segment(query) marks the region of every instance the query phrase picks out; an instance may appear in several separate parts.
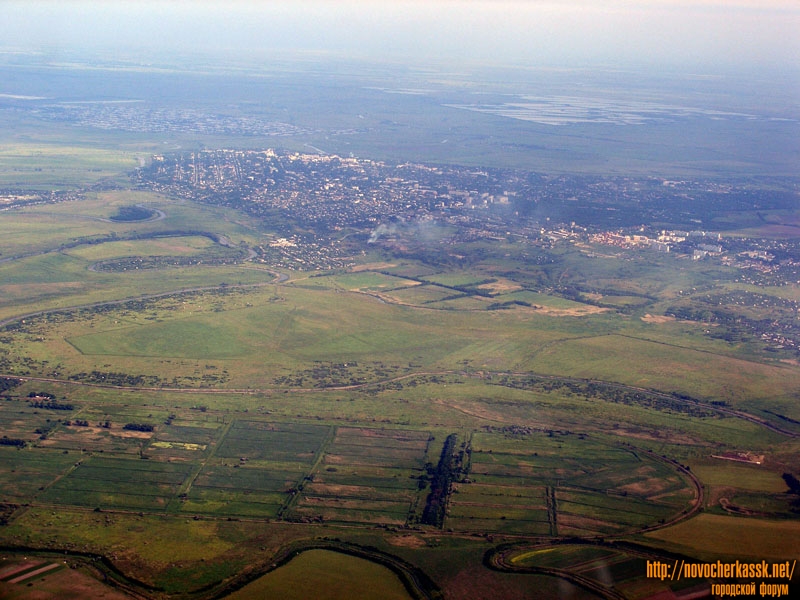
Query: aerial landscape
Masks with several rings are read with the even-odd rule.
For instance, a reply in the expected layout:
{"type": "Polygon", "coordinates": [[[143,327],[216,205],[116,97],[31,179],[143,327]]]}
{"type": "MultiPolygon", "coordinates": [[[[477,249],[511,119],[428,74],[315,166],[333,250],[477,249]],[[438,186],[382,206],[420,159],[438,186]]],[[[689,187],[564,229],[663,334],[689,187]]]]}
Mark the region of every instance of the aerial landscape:
{"type": "Polygon", "coordinates": [[[0,599],[190,600],[275,598],[680,600],[731,597],[790,597],[797,592],[800,524],[800,204],[800,9],[794,2],[482,0],[300,2],[26,2],[5,2],[0,53],[0,599]]]}

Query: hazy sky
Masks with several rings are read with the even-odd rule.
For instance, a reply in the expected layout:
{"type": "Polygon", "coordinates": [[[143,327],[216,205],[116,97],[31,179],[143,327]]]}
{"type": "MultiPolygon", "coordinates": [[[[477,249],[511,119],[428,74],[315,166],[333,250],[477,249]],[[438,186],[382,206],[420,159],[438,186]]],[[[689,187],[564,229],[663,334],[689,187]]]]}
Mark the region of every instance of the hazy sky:
{"type": "Polygon", "coordinates": [[[0,47],[26,49],[48,46],[51,50],[92,49],[125,53],[142,49],[182,52],[221,51],[253,56],[277,50],[329,52],[357,57],[422,60],[434,58],[550,66],[647,64],[690,68],[771,67],[796,68],[800,63],[800,0],[374,0],[170,1],[0,0],[0,47]]]}

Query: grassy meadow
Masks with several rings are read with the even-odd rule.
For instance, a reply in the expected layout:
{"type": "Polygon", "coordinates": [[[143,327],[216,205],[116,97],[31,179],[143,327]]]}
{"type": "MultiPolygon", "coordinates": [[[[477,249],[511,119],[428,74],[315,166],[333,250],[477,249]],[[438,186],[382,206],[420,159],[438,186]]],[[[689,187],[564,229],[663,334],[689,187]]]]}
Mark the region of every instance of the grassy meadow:
{"type": "MultiPolygon", "coordinates": [[[[797,465],[800,374],[798,364],[765,354],[754,341],[730,342],[706,334],[704,324],[665,317],[664,312],[685,291],[707,284],[745,291],[726,270],[655,256],[639,261],[587,255],[586,248],[554,248],[552,262],[533,266],[507,248],[468,269],[438,267],[406,258],[365,255],[354,268],[323,272],[286,271],[281,276],[236,249],[267,245],[273,234],[265,224],[231,210],[137,191],[91,191],[72,201],[0,212],[0,437],[0,543],[17,547],[101,553],[151,596],[186,593],[201,600],[250,580],[234,597],[285,590],[306,598],[309,587],[336,595],[369,578],[380,597],[410,597],[395,574],[377,563],[330,551],[308,550],[274,571],[270,562],[284,549],[326,539],[374,547],[431,573],[447,597],[458,597],[475,584],[524,596],[532,582],[556,596],[560,586],[587,598],[589,594],[562,580],[483,568],[483,553],[511,540],[629,539],[654,549],[701,557],[795,558],[794,504],[783,475],[797,465]],[[159,212],[143,222],[113,222],[117,210],[139,203],[159,212]],[[446,489],[439,524],[425,517],[444,480],[446,489]],[[557,295],[556,285],[592,281],[594,291],[557,295]],[[233,257],[230,263],[199,261],[208,257],[233,257]],[[213,240],[223,236],[233,249],[213,240]]],[[[610,575],[623,595],[636,599],[665,589],[641,582],[642,558],[618,552],[570,546],[548,555],[535,552],[513,559],[516,566],[562,566],[599,581],[610,575]]],[[[73,185],[127,168],[135,153],[77,154],[73,185]]],[[[5,173],[23,182],[48,155],[31,147],[7,160],[35,169],[5,173]]],[[[796,288],[757,289],[776,298],[797,298],[796,288]]],[[[58,159],[40,181],[60,177],[58,159]]]]}
{"type": "Polygon", "coordinates": [[[326,550],[310,550],[300,554],[285,566],[269,574],[262,577],[230,595],[230,600],[236,600],[257,597],[280,597],[289,600],[300,600],[311,597],[327,600],[356,596],[368,600],[404,600],[412,598],[394,573],[382,566],[364,559],[326,550]],[[369,581],[369,586],[364,587],[365,581],[369,581]]]}
{"type": "Polygon", "coordinates": [[[19,188],[49,190],[60,189],[74,189],[103,179],[115,177],[138,166],[138,159],[147,155],[128,151],[53,144],[20,144],[0,143],[0,164],[4,165],[0,172],[0,186],[6,188],[19,188]]]}

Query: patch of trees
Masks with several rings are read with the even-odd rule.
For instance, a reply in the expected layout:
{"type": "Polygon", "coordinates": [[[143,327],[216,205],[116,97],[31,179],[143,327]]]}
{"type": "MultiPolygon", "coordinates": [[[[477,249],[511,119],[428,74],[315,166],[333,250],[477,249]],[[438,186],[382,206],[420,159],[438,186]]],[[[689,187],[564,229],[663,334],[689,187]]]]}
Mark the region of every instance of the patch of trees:
{"type": "Polygon", "coordinates": [[[466,294],[490,298],[497,295],[491,288],[481,288],[478,286],[494,283],[498,280],[494,278],[489,278],[466,285],[441,286],[466,294]]]}
{"type": "Polygon", "coordinates": [[[773,415],[778,418],[782,420],[796,425],[800,425],[800,421],[779,413],[774,412],[769,410],[765,410],[766,413],[773,415]]]}
{"type": "MultiPolygon", "coordinates": [[[[365,372],[368,367],[360,368],[358,362],[339,363],[316,361],[313,368],[300,371],[292,376],[281,376],[274,379],[276,384],[289,387],[310,387],[323,388],[354,385],[361,385],[367,383],[365,372]]],[[[393,373],[382,369],[383,365],[379,365],[373,373],[373,377],[390,377],[393,373]]]]}
{"type": "Polygon", "coordinates": [[[156,387],[165,384],[159,377],[150,375],[134,375],[126,373],[114,372],[101,372],[96,370],[89,373],[83,372],[75,374],[69,376],[69,380],[80,381],[124,387],[156,387]]]}
{"type": "Polygon", "coordinates": [[[37,408],[53,410],[73,410],[74,408],[73,404],[64,403],[41,401],[35,401],[30,403],[33,408],[37,408]]]}
{"type": "Polygon", "coordinates": [[[780,339],[784,345],[800,347],[800,324],[796,318],[797,305],[795,302],[766,295],[749,293],[731,293],[706,297],[701,300],[707,306],[671,306],[666,309],[665,314],[679,319],[716,324],[720,326],[707,334],[712,337],[732,342],[744,341],[750,336],[766,338],[780,339]],[[743,310],[760,311],[764,318],[745,315],[743,310]],[[730,307],[742,307],[734,311],[730,307]]]}
{"type": "Polygon", "coordinates": [[[230,265],[240,263],[247,253],[241,251],[225,249],[215,252],[204,252],[194,256],[133,256],[104,261],[94,264],[94,270],[108,272],[121,272],[137,270],[147,270],[171,267],[183,267],[201,265],[230,265]]]}
{"type": "Polygon", "coordinates": [[[8,525],[10,519],[13,514],[19,507],[19,505],[10,503],[0,503],[0,526],[8,525]]]}
{"type": "Polygon", "coordinates": [[[12,389],[16,387],[20,384],[19,380],[5,377],[0,377],[0,392],[4,392],[12,389]]]}
{"type": "Polygon", "coordinates": [[[642,390],[629,389],[622,386],[594,381],[566,380],[533,376],[520,377],[504,376],[490,383],[507,387],[548,393],[553,392],[567,393],[589,399],[593,399],[629,405],[636,405],[667,412],[677,412],[686,414],[696,417],[712,417],[718,415],[716,411],[698,405],[695,400],[685,395],[677,394],[670,396],[652,393],[642,390]]]}
{"type": "Polygon", "coordinates": [[[519,300],[514,300],[512,301],[498,302],[490,304],[487,308],[487,310],[502,310],[511,308],[516,305],[517,306],[531,307],[531,303],[519,300]]]}
{"type": "Polygon", "coordinates": [[[800,512],[800,482],[793,474],[786,472],[782,476],[789,489],[789,493],[798,496],[791,503],[792,507],[791,510],[796,513],[800,512]]]}
{"type": "Polygon", "coordinates": [[[40,439],[45,440],[48,436],[52,430],[53,430],[58,426],[58,422],[51,422],[48,418],[48,423],[42,426],[35,429],[36,434],[40,435],[40,439]]]}
{"type": "Polygon", "coordinates": [[[150,432],[154,431],[155,427],[153,424],[141,423],[128,423],[123,426],[123,429],[128,430],[144,432],[150,432]]]}
{"type": "Polygon", "coordinates": [[[421,520],[423,524],[431,525],[441,528],[444,522],[448,497],[459,466],[455,454],[455,450],[457,442],[457,434],[451,434],[445,440],[437,467],[433,470],[432,465],[428,465],[428,473],[431,479],[431,490],[428,496],[421,520]]]}
{"type": "Polygon", "coordinates": [[[14,438],[10,438],[4,435],[0,440],[0,445],[7,446],[14,446],[20,448],[26,446],[26,441],[22,439],[14,438]]]}
{"type": "Polygon", "coordinates": [[[787,472],[782,475],[782,477],[789,488],[789,492],[800,496],[800,481],[792,474],[787,472]]]}
{"type": "Polygon", "coordinates": [[[66,403],[59,403],[56,399],[54,395],[48,393],[36,392],[30,392],[28,396],[31,407],[52,410],[73,410],[74,408],[72,404],[66,403]]]}
{"type": "Polygon", "coordinates": [[[630,313],[635,309],[639,309],[656,301],[655,297],[646,294],[628,290],[623,290],[596,288],[574,284],[554,287],[553,292],[566,299],[602,308],[608,308],[623,313],[630,313]],[[604,296],[624,296],[628,297],[643,298],[642,302],[630,305],[622,305],[606,302],[592,298],[590,294],[598,294],[604,296]]]}

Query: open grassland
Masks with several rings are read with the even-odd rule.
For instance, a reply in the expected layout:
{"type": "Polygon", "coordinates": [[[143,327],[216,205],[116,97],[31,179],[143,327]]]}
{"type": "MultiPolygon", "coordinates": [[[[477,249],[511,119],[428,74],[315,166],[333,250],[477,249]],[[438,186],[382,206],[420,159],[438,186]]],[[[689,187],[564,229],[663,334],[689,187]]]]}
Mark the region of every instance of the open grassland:
{"type": "Polygon", "coordinates": [[[387,568],[364,559],[328,550],[310,550],[300,554],[283,567],[258,579],[227,597],[236,600],[258,597],[267,598],[280,597],[288,600],[314,598],[335,600],[339,598],[356,597],[368,600],[404,600],[412,598],[396,575],[387,568]],[[364,582],[369,582],[368,586],[364,587],[364,582]]]}
{"type": "Polygon", "coordinates": [[[4,278],[2,286],[3,295],[0,301],[0,318],[9,319],[34,313],[139,298],[143,295],[175,294],[176,290],[208,289],[231,283],[247,285],[269,284],[275,277],[265,270],[218,266],[197,266],[189,268],[178,267],[170,269],[166,278],[163,270],[145,270],[119,273],[89,272],[90,262],[61,255],[48,255],[21,260],[9,265],[0,265],[0,272],[4,278]]]}
{"type": "Polygon", "coordinates": [[[561,544],[557,545],[544,545],[531,549],[509,550],[504,555],[501,562],[511,571],[559,570],[583,578],[602,590],[614,589],[625,597],[636,598],[646,598],[663,594],[668,597],[685,592],[704,582],[695,579],[674,581],[659,578],[647,577],[647,561],[652,562],[657,559],[657,555],[649,555],[640,551],[628,551],[608,545],[604,546],[585,544],[561,544]]]}
{"type": "Polygon", "coordinates": [[[781,478],[779,474],[771,470],[765,470],[762,465],[737,463],[729,460],[713,459],[691,461],[692,472],[708,485],[729,488],[733,488],[771,493],[785,492],[787,488],[785,483],[781,478]]]}
{"type": "MultiPolygon", "coordinates": [[[[418,282],[409,280],[404,278],[396,277],[375,272],[368,272],[360,271],[349,274],[332,276],[328,279],[333,282],[336,282],[332,284],[345,290],[358,291],[376,291],[402,289],[407,286],[413,286],[418,285],[418,282]]],[[[316,279],[314,283],[319,283],[321,279],[316,279]]]]}
{"type": "Polygon", "coordinates": [[[91,184],[106,178],[118,177],[138,166],[137,154],[125,151],[53,144],[1,144],[0,149],[0,160],[4,166],[0,173],[0,186],[8,188],[41,189],[68,189],[91,184]]]}
{"type": "MultiPolygon", "coordinates": [[[[408,259],[378,263],[378,255],[356,269],[276,277],[265,264],[156,266],[119,272],[97,268],[117,259],[194,258],[263,245],[271,238],[252,219],[229,210],[173,201],[152,193],[97,192],[68,204],[39,206],[0,215],[0,225],[10,232],[0,243],[0,266],[0,319],[10,319],[0,334],[0,374],[26,378],[3,381],[0,424],[0,517],[9,521],[0,536],[8,544],[101,552],[150,585],[177,592],[218,585],[260,561],[265,566],[287,541],[332,536],[368,542],[431,568],[458,598],[479,580],[519,591],[535,576],[490,573],[479,565],[488,545],[521,537],[628,536],[651,545],[713,559],[737,553],[758,558],[796,556],[792,500],[782,475],[796,464],[798,366],[759,354],[755,343],[725,341],[706,334],[707,325],[663,316],[668,305],[707,277],[726,282],[731,274],[687,262],[679,270],[663,256],[640,261],[584,256],[585,249],[554,250],[553,263],[530,264],[510,253],[466,270],[438,268],[408,259]],[[109,222],[120,207],[144,204],[165,214],[139,223],[109,222]],[[449,477],[439,525],[422,519],[442,472],[449,477]],[[704,514],[643,537],[635,532],[685,516],[699,500],[702,488],[704,514]],[[711,458],[716,453],[765,455],[762,465],[745,465],[711,458]],[[454,435],[458,440],[449,458],[444,440],[454,435]],[[223,236],[234,250],[199,232],[223,236]],[[721,515],[738,510],[748,518],[721,515]],[[460,543],[465,554],[449,554],[460,543]]],[[[598,581],[609,575],[638,599],[664,590],[642,584],[640,558],[572,549],[555,561],[598,581]]],[[[292,562],[252,585],[293,586],[292,562]]],[[[795,299],[789,287],[757,290],[773,297],[795,299]]],[[[370,577],[358,565],[347,580],[370,577]]],[[[728,290],[747,290],[746,284],[727,282],[728,290]]],[[[553,580],[541,585],[556,594],[553,580]]]]}
{"type": "MultiPolygon", "coordinates": [[[[547,321],[500,314],[477,315],[456,312],[443,315],[380,303],[369,297],[289,286],[268,286],[248,292],[232,289],[147,302],[137,309],[130,305],[93,310],[51,318],[29,319],[24,328],[37,337],[20,336],[19,351],[29,357],[64,365],[63,373],[102,371],[156,373],[163,379],[172,380],[174,369],[167,360],[192,359],[236,360],[216,365],[231,371],[231,387],[273,387],[276,375],[306,370],[310,372],[295,387],[327,387],[374,380],[348,376],[363,360],[379,372],[378,363],[406,368],[413,362],[427,369],[448,369],[473,360],[481,367],[513,367],[521,355],[530,354],[544,343],[564,334],[549,330],[547,321]],[[330,383],[314,382],[314,366],[322,362],[343,365],[330,383]]],[[[246,271],[244,275],[264,281],[269,275],[246,271]]],[[[224,274],[224,270],[210,267],[206,273],[224,274]]]]}
{"type": "MultiPolygon", "coordinates": [[[[619,381],[631,385],[684,393],[711,400],[721,400],[736,406],[752,406],[752,400],[767,401],[781,394],[778,390],[789,390],[800,385],[800,371],[790,366],[768,365],[700,351],[690,347],[678,347],[631,337],[611,335],[568,340],[551,345],[536,355],[526,366],[540,372],[567,374],[577,377],[619,381]]],[[[792,417],[800,417],[795,410],[792,417]]]]}
{"type": "Polygon", "coordinates": [[[791,238],[797,236],[800,225],[800,211],[794,210],[770,210],[754,214],[747,212],[732,212],[715,218],[715,228],[725,231],[727,235],[748,237],[791,238]]]}
{"type": "Polygon", "coordinates": [[[172,237],[149,240],[137,240],[117,242],[111,242],[98,246],[85,247],[67,251],[66,253],[89,261],[96,260],[105,260],[113,258],[134,256],[138,257],[159,256],[190,256],[198,254],[214,245],[208,238],[196,236],[187,236],[183,237],[172,237]]]}
{"type": "MultiPolygon", "coordinates": [[[[387,389],[408,389],[411,398],[437,402],[463,412],[486,416],[503,403],[495,388],[486,400],[480,396],[461,398],[463,386],[442,397],[440,388],[434,388],[426,399],[414,392],[413,381],[390,381],[413,371],[464,369],[518,369],[520,356],[532,356],[540,371],[594,379],[616,379],[631,385],[658,389],[666,376],[680,372],[685,376],[675,391],[689,394],[702,384],[707,392],[700,400],[732,400],[725,394],[732,390],[761,398],[760,403],[793,414],[783,398],[790,397],[798,376],[795,369],[712,355],[697,356],[698,352],[618,335],[577,339],[571,331],[552,331],[555,325],[568,322],[505,312],[480,316],[472,313],[433,315],[410,308],[382,305],[369,298],[284,286],[277,289],[270,285],[260,290],[210,293],[153,301],[144,312],[125,305],[99,315],[31,321],[8,352],[40,361],[41,367],[20,373],[50,375],[57,364],[61,375],[90,382],[170,386],[174,380],[220,388],[312,388],[321,389],[375,384],[387,389]],[[659,371],[662,380],[633,378],[636,372],[659,371]],[[702,359],[718,367],[720,372],[701,368],[693,362],[702,359]],[[660,349],[672,354],[672,363],[656,353],[660,349]],[[562,358],[555,371],[554,355],[562,358]],[[131,378],[109,376],[127,372],[131,378]]],[[[723,441],[725,432],[759,430],[735,419],[699,419],[677,415],[671,408],[653,425],[666,426],[691,437],[695,431],[720,431],[711,438],[723,441]]],[[[652,421],[660,412],[605,404],[606,417],[626,423],[642,414],[652,421]]],[[[595,411],[587,401],[576,396],[559,409],[556,402],[545,402],[546,409],[567,413],[578,406],[595,411]]],[[[532,409],[537,395],[519,394],[521,399],[506,408],[503,421],[514,418],[514,407],[532,409]]],[[[466,388],[466,394],[483,393],[466,388]]]]}
{"type": "Polygon", "coordinates": [[[75,457],[54,452],[39,452],[33,453],[21,451],[15,448],[4,446],[0,446],[0,485],[2,502],[16,504],[25,502],[31,498],[42,488],[52,483],[58,477],[69,469],[74,462],[75,457]]]}
{"type": "Polygon", "coordinates": [[[646,539],[653,541],[667,548],[684,552],[710,560],[717,560],[722,556],[733,558],[767,560],[800,559],[800,549],[797,544],[797,537],[800,533],[800,522],[793,520],[774,520],[750,519],[742,517],[703,514],[688,522],[679,524],[673,527],[646,534],[646,539]]]}
{"type": "Polygon", "coordinates": [[[227,211],[186,204],[169,204],[161,197],[157,203],[166,213],[166,218],[144,222],[113,223],[107,218],[120,207],[134,201],[154,200],[154,195],[116,192],[107,192],[85,200],[30,208],[23,213],[11,212],[0,213],[0,221],[10,237],[0,243],[0,319],[36,311],[108,301],[191,288],[217,286],[224,283],[264,283],[275,278],[267,270],[219,264],[221,259],[229,263],[239,255],[239,251],[213,244],[210,238],[196,235],[198,231],[226,236],[231,244],[254,243],[255,233],[245,219],[235,223],[227,211]],[[131,257],[126,264],[115,265],[114,258],[131,257]],[[186,265],[185,258],[200,258],[200,264],[186,265]],[[148,257],[168,257],[153,264],[148,257]],[[75,210],[69,213],[65,208],[68,204],[75,210]]]}

